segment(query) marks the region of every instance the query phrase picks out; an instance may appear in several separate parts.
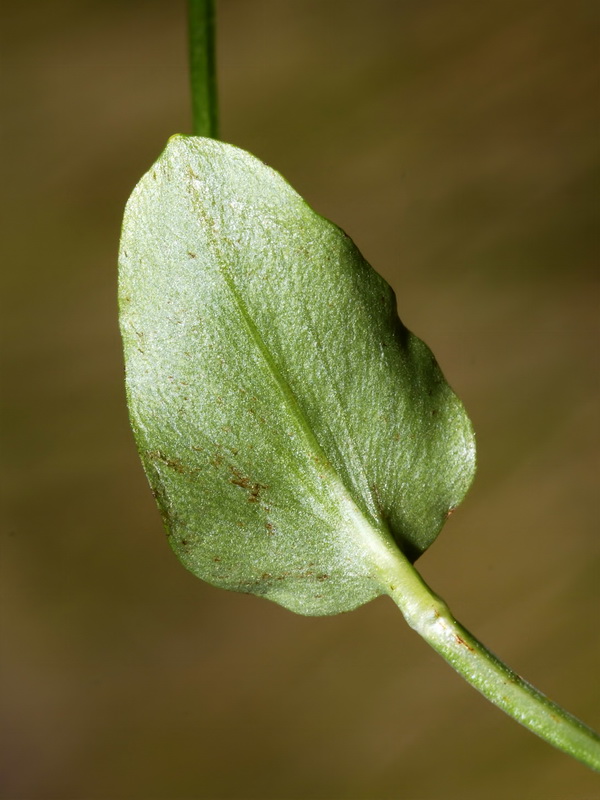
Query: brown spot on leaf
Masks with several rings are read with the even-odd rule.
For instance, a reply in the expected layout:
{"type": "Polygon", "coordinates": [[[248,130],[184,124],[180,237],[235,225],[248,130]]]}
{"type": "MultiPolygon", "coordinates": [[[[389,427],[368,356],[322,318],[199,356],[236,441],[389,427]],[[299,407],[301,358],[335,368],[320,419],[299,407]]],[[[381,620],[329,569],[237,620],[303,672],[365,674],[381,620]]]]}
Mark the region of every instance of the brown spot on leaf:
{"type": "Polygon", "coordinates": [[[230,467],[233,477],[229,479],[231,483],[244,489],[249,492],[248,501],[249,502],[255,503],[259,501],[261,491],[268,488],[266,485],[251,481],[250,479],[233,466],[230,467]]]}
{"type": "Polygon", "coordinates": [[[149,451],[147,454],[148,458],[153,461],[158,461],[168,467],[173,469],[180,474],[184,474],[189,472],[189,470],[180,460],[168,457],[158,450],[156,451],[149,451]]]}

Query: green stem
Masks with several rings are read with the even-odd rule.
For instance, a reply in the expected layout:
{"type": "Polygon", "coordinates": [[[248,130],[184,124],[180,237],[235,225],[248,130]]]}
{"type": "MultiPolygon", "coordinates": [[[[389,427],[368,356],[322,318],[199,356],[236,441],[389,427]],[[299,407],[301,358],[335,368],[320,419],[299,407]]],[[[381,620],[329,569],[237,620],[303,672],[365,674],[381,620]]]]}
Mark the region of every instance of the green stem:
{"type": "Polygon", "coordinates": [[[595,770],[600,771],[600,737],[595,732],[544,695],[510,669],[455,620],[445,602],[435,595],[408,560],[398,551],[394,556],[388,549],[388,556],[380,567],[382,586],[399,607],[409,624],[465,679],[493,703],[537,735],[595,770]]]}
{"type": "Polygon", "coordinates": [[[215,0],[189,0],[189,35],[193,130],[194,135],[218,139],[218,124],[215,57],[215,0]]]}

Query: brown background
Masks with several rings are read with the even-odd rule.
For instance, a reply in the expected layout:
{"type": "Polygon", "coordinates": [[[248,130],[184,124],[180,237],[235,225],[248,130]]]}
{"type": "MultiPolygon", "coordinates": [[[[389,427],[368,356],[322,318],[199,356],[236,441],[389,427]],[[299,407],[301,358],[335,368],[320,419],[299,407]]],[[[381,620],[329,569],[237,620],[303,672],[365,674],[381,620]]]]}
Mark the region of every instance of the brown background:
{"type": "MultiPolygon", "coordinates": [[[[11,800],[480,800],[589,800],[600,792],[594,774],[542,743],[480,698],[410,631],[390,601],[382,599],[352,613],[332,618],[304,619],[259,599],[217,591],[190,576],[170,553],[127,426],[115,302],[116,259],[121,211],[131,188],[174,132],[189,131],[185,8],[182,2],[35,1],[5,4],[4,37],[4,323],[2,591],[2,797],[11,800]]],[[[348,230],[373,265],[395,286],[403,321],[429,343],[472,416],[478,434],[479,472],[468,499],[419,566],[429,583],[449,602],[455,614],[507,662],[575,713],[600,728],[598,618],[598,289],[596,281],[598,182],[598,4],[579,0],[405,0],[220,0],[219,69],[222,137],[248,149],[282,172],[316,209],[348,230]]]]}

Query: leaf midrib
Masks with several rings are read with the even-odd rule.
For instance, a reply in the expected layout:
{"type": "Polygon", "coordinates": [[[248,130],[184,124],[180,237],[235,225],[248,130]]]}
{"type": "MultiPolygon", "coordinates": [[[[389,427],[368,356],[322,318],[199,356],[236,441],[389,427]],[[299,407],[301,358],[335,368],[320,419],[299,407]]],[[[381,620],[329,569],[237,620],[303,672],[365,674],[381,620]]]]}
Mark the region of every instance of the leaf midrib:
{"type": "MultiPolygon", "coordinates": [[[[329,478],[329,490],[340,505],[344,506],[353,518],[360,517],[358,526],[363,530],[367,526],[372,536],[375,531],[380,546],[382,537],[386,540],[395,544],[393,537],[381,517],[371,514],[372,519],[368,519],[326,454],[315,434],[289,383],[281,372],[261,333],[238,290],[230,273],[230,269],[211,224],[211,219],[205,211],[202,202],[192,203],[201,218],[208,248],[217,266],[217,271],[222,277],[250,337],[261,356],[290,413],[296,421],[304,437],[310,452],[322,465],[329,478]]],[[[192,191],[192,197],[196,200],[197,194],[192,191]]],[[[326,365],[328,373],[330,368],[326,365]]]]}

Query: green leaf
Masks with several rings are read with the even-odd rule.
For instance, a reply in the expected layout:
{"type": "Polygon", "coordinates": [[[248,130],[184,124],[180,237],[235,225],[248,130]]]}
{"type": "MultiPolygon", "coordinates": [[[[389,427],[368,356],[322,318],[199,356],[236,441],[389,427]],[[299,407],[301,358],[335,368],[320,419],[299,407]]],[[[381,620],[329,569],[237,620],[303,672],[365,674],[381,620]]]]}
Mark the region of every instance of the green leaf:
{"type": "Polygon", "coordinates": [[[398,546],[412,562],[433,542],[449,512],[461,502],[474,473],[474,436],[463,407],[445,381],[428,347],[405,329],[397,317],[394,293],[340,229],[314,212],[278,174],[244,151],[208,138],[176,136],[135,189],[126,208],[120,255],[120,305],[131,421],[144,466],[177,556],[192,572],[215,586],[262,595],[302,614],[329,614],[351,609],[386,591],[379,566],[398,546]]]}

